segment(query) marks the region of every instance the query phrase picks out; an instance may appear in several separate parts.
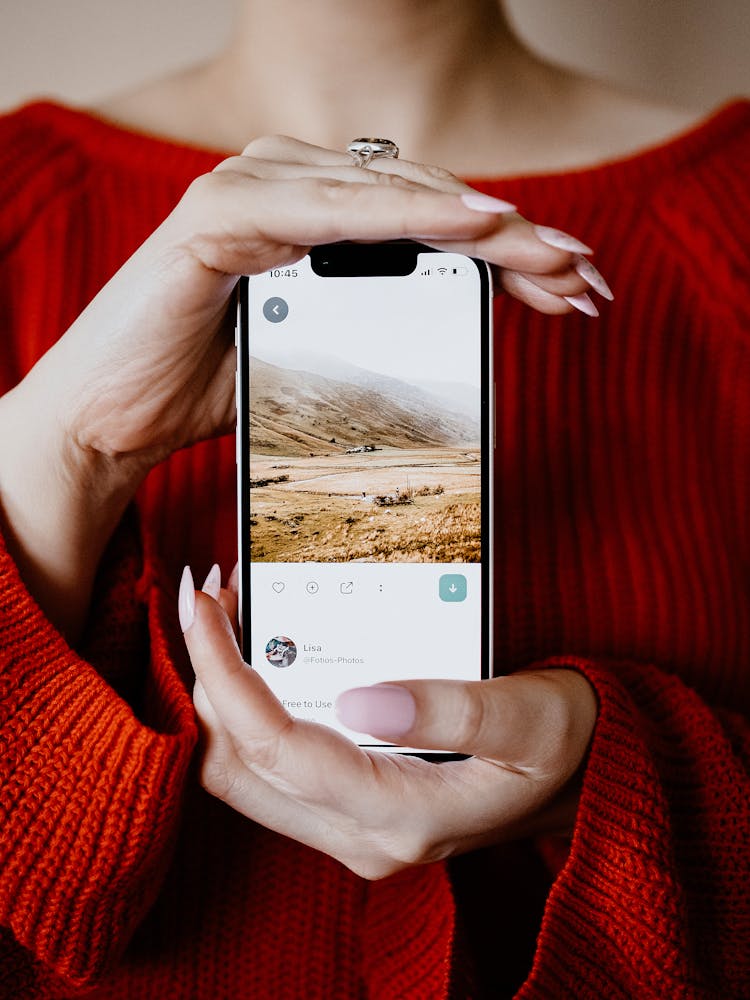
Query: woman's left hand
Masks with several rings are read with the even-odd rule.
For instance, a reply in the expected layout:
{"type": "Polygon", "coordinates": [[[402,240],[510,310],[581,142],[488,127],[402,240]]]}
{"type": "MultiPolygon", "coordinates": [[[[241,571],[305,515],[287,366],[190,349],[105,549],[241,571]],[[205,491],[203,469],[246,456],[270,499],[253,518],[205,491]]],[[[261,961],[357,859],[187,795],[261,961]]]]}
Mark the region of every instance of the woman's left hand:
{"type": "Polygon", "coordinates": [[[595,692],[581,673],[568,669],[528,671],[484,681],[422,680],[400,681],[347,691],[338,699],[337,712],[344,725],[406,747],[446,750],[469,755],[468,759],[437,764],[410,756],[364,750],[331,728],[291,717],[256,672],[243,661],[235,636],[237,598],[231,590],[220,590],[215,576],[205,584],[206,593],[194,591],[192,578],[186,571],[180,593],[180,618],[196,677],[194,700],[204,735],[201,782],[208,791],[258,823],[330,855],[364,878],[379,879],[408,866],[437,860],[498,841],[539,834],[570,834],[575,818],[578,779],[597,716],[595,692]]]}

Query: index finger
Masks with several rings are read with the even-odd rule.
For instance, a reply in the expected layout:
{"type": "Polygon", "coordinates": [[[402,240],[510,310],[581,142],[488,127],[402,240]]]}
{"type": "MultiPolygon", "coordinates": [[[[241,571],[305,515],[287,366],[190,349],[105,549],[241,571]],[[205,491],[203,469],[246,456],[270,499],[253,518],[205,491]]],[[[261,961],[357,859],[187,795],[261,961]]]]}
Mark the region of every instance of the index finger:
{"type": "MultiPolygon", "coordinates": [[[[241,156],[270,161],[288,165],[292,164],[326,168],[351,167],[355,165],[353,157],[346,151],[332,149],[312,144],[284,135],[255,137],[243,150],[241,156]]],[[[405,159],[401,157],[381,156],[373,159],[362,171],[399,176],[405,180],[444,192],[469,193],[475,190],[465,183],[458,177],[444,168],[405,159]]]]}
{"type": "Polygon", "coordinates": [[[186,630],[184,636],[193,667],[209,701],[224,725],[232,732],[256,740],[276,740],[292,722],[292,718],[275,697],[260,676],[242,658],[230,620],[225,613],[220,613],[214,602],[202,592],[195,592],[195,616],[193,625],[186,630]]]}

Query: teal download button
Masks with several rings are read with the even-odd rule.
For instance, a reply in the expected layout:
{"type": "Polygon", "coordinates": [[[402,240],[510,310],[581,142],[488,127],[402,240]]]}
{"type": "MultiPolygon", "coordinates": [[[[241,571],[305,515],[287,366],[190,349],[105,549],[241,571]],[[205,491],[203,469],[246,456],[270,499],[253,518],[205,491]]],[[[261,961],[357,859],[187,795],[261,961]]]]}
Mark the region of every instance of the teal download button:
{"type": "Polygon", "coordinates": [[[447,602],[460,602],[466,600],[467,590],[467,584],[466,577],[461,574],[445,574],[440,577],[439,582],[439,595],[441,600],[447,602]]]}

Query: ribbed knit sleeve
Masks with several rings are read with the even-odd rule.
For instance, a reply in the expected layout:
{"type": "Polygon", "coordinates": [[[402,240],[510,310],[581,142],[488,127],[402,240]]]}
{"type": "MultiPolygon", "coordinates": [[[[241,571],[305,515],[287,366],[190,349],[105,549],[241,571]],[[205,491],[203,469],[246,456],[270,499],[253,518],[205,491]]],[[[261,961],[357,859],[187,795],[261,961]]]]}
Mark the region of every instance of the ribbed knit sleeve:
{"type": "MultiPolygon", "coordinates": [[[[585,211],[576,200],[557,224],[601,247],[605,273],[619,275],[607,327],[588,333],[585,345],[574,344],[576,320],[560,326],[559,339],[535,334],[536,316],[517,334],[518,309],[503,305],[498,353],[504,398],[499,389],[498,440],[504,441],[498,485],[501,524],[500,647],[514,666],[573,667],[587,676],[598,696],[599,714],[584,777],[574,836],[546,900],[530,973],[517,994],[518,1000],[571,997],[614,1000],[739,1000],[750,996],[750,705],[748,554],[750,550],[750,407],[750,134],[732,114],[733,131],[717,143],[683,147],[683,160],[646,177],[605,168],[588,179],[602,187],[588,205],[590,230],[574,228],[585,211]],[[614,194],[605,191],[604,179],[622,185],[614,194]],[[613,206],[629,221],[619,229],[613,206]],[[580,656],[547,658],[565,650],[580,656]]],[[[524,205],[525,189],[504,188],[502,196],[524,205]]]]}
{"type": "MultiPolygon", "coordinates": [[[[517,995],[518,1000],[564,997],[653,1000],[676,997],[704,1000],[737,1000],[750,996],[750,722],[745,711],[747,683],[734,667],[736,700],[728,696],[723,646],[730,635],[745,633],[748,608],[741,586],[722,598],[710,574],[692,564],[697,550],[703,566],[734,559],[750,542],[747,502],[747,408],[745,404],[750,338],[750,145],[746,133],[720,150],[687,163],[652,192],[647,209],[652,252],[663,260],[662,280],[673,269],[675,286],[683,288],[679,309],[654,280],[650,314],[639,320],[648,334],[652,317],[664,309],[664,320],[653,327],[667,330],[676,350],[663,385],[678,385],[682,418],[661,453],[666,491],[659,496],[651,482],[618,483],[611,500],[623,546],[636,544],[642,530],[623,513],[638,495],[659,510],[660,528],[653,541],[671,545],[672,579],[697,579],[706,592],[693,612],[712,636],[701,681],[644,661],[597,658],[552,658],[541,665],[574,667],[588,678],[598,697],[599,715],[586,769],[572,844],[547,900],[530,976],[517,995]],[[682,546],[672,544],[670,514],[678,525],[686,509],[692,518],[682,546]],[[692,370],[679,352],[702,339],[703,364],[692,370]],[[717,435],[696,446],[696,431],[715,425],[717,435]],[[723,515],[709,529],[711,502],[723,515]],[[737,549],[729,551],[724,538],[731,536],[737,549]]],[[[691,634],[687,607],[675,607],[671,615],[657,614],[675,649],[679,636],[691,634]]],[[[652,394],[651,443],[659,439],[658,414],[668,423],[674,415],[669,397],[652,394]]],[[[600,616],[604,595],[590,595],[586,613],[593,623],[600,616]]],[[[659,602],[667,602],[667,579],[652,582],[659,602]]],[[[653,599],[643,584],[633,592],[635,600],[647,603],[653,599]]],[[[653,361],[645,349],[633,346],[633,355],[653,361]]],[[[625,335],[634,343],[635,324],[625,335]]],[[[740,673],[748,678],[750,663],[740,673]]]]}
{"type": "Polygon", "coordinates": [[[159,889],[175,836],[181,794],[196,733],[191,702],[171,660],[169,622],[174,617],[147,550],[142,559],[134,516],[129,516],[111,543],[101,571],[86,646],[88,660],[71,649],[44,616],[26,590],[8,553],[0,546],[0,924],[11,931],[17,945],[3,937],[3,996],[26,996],[22,986],[29,977],[38,983],[45,976],[29,976],[29,964],[37,964],[50,980],[66,987],[65,994],[94,980],[119,955],[159,889]]]}
{"type": "Polygon", "coordinates": [[[570,997],[616,1000],[661,1000],[678,997],[723,1000],[750,997],[750,725],[740,714],[710,707],[678,677],[652,666],[564,658],[546,661],[542,666],[575,668],[587,677],[598,695],[599,715],[587,764],[571,849],[548,897],[531,975],[518,994],[518,1000],[570,997]]]}

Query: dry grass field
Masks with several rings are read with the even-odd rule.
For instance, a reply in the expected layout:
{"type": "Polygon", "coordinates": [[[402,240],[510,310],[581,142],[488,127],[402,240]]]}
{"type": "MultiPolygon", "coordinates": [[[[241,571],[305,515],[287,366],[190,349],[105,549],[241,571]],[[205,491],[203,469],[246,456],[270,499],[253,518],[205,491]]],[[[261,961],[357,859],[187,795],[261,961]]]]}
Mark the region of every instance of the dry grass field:
{"type": "Polygon", "coordinates": [[[384,448],[373,453],[308,457],[251,456],[251,481],[259,484],[251,490],[251,558],[257,561],[478,562],[481,556],[480,465],[478,452],[438,447],[408,450],[384,448]]]}

